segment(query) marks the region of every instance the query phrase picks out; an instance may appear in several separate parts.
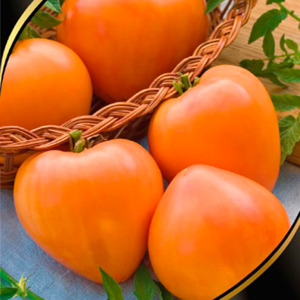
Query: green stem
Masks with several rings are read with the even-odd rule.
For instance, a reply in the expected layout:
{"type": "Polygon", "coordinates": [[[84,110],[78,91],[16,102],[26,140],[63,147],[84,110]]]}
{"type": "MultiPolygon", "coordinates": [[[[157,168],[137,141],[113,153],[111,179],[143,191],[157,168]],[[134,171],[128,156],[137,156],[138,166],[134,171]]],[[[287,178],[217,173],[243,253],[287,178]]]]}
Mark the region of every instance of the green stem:
{"type": "Polygon", "coordinates": [[[78,130],[75,130],[69,134],[69,137],[70,151],[76,153],[80,153],[84,151],[85,149],[89,149],[93,147],[96,144],[102,141],[108,140],[100,134],[87,138],[82,138],[82,131],[78,130]]]}
{"type": "MultiPolygon", "coordinates": [[[[293,56],[296,54],[294,53],[286,53],[286,54],[275,56],[271,59],[273,59],[281,58],[289,56],[293,56]]],[[[264,58],[263,60],[265,61],[270,60],[270,58],[264,58]]]]}
{"type": "Polygon", "coordinates": [[[80,139],[75,143],[74,150],[75,153],[81,153],[85,148],[86,143],[85,139],[81,139],[83,138],[80,139]]]}
{"type": "Polygon", "coordinates": [[[86,140],[81,137],[82,133],[82,131],[76,130],[72,132],[71,131],[69,139],[70,147],[70,151],[75,153],[79,153],[83,151],[85,148],[86,144],[86,140]]]}
{"type": "Polygon", "coordinates": [[[200,80],[199,76],[198,78],[197,76],[194,81],[193,86],[194,87],[197,85],[200,80]]]}
{"type": "Polygon", "coordinates": [[[176,80],[174,80],[173,83],[173,85],[177,92],[181,95],[183,94],[183,86],[182,82],[176,82],[176,80]]]}
{"type": "Polygon", "coordinates": [[[14,285],[18,286],[18,281],[17,281],[7,273],[4,269],[0,268],[0,278],[5,281],[5,282],[10,283],[14,285]]]}
{"type": "Polygon", "coordinates": [[[188,90],[193,87],[196,86],[200,79],[199,77],[196,77],[192,85],[188,74],[180,74],[180,80],[178,81],[174,80],[173,83],[174,88],[175,88],[180,95],[181,95],[188,90]]]}
{"type": "Polygon", "coordinates": [[[280,3],[277,3],[282,10],[284,11],[293,18],[299,22],[300,22],[300,17],[299,17],[296,15],[295,15],[294,11],[292,11],[288,10],[285,6],[280,3]]]}
{"type": "Polygon", "coordinates": [[[43,300],[45,299],[41,297],[29,290],[27,290],[27,298],[31,300],[43,300]]]}
{"type": "MultiPolygon", "coordinates": [[[[18,289],[20,293],[21,292],[25,292],[23,291],[22,291],[19,285],[19,282],[16,280],[11,276],[2,268],[0,268],[0,278],[4,281],[10,284],[14,287],[18,289]]],[[[25,290],[28,299],[33,300],[45,300],[33,292],[28,289],[25,290]]],[[[26,299],[24,298],[26,297],[22,296],[23,299],[26,299]]]]}
{"type": "Polygon", "coordinates": [[[184,86],[186,91],[190,88],[192,87],[188,74],[183,74],[185,75],[181,75],[180,79],[184,86]]]}

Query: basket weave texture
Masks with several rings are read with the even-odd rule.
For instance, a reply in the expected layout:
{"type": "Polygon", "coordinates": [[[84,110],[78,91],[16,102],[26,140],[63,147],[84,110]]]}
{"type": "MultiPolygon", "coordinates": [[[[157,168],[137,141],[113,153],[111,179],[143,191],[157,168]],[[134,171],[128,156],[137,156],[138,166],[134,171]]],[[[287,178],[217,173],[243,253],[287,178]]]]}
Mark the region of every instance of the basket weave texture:
{"type": "MultiPolygon", "coordinates": [[[[31,151],[41,151],[48,150],[63,144],[69,140],[69,133],[75,130],[82,130],[82,138],[91,138],[98,135],[97,143],[105,140],[119,137],[133,139],[141,137],[145,135],[151,115],[154,110],[161,102],[170,98],[176,96],[177,92],[173,86],[173,81],[178,80],[181,74],[188,73],[190,80],[192,81],[201,74],[203,70],[215,61],[223,49],[232,43],[238,35],[240,29],[248,20],[250,16],[251,10],[257,0],[229,0],[226,6],[222,9],[218,8],[213,11],[210,15],[210,34],[207,41],[198,46],[198,47],[191,56],[184,59],[169,73],[162,74],[153,81],[149,88],[140,91],[125,102],[118,102],[104,106],[90,115],[82,116],[74,118],[59,126],[54,125],[44,126],[31,130],[15,126],[6,126],[0,127],[0,156],[5,157],[4,164],[0,166],[0,184],[1,188],[12,188],[17,169],[13,166],[13,162],[15,155],[31,151]]],[[[43,33],[43,37],[52,38],[55,36],[55,30],[51,30],[43,33]]]]}

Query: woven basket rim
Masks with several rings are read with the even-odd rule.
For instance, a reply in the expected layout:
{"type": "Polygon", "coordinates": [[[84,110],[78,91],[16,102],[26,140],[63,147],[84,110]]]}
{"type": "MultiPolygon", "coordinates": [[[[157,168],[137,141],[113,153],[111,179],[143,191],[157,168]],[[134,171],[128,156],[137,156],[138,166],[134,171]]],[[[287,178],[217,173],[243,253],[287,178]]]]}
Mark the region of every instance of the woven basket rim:
{"type": "Polygon", "coordinates": [[[43,126],[30,130],[17,126],[4,126],[0,127],[0,155],[5,157],[4,165],[0,169],[0,185],[3,186],[13,182],[13,173],[17,171],[13,166],[13,161],[14,155],[33,150],[38,151],[49,150],[63,144],[68,141],[70,132],[74,130],[81,130],[83,138],[89,138],[99,134],[103,134],[103,140],[120,137],[125,131],[140,131],[139,127],[151,114],[156,107],[163,101],[175,96],[177,93],[172,84],[174,80],[178,80],[181,73],[187,73],[192,82],[207,67],[216,60],[223,49],[231,44],[238,35],[240,29],[249,19],[252,9],[256,3],[256,0],[229,0],[227,4],[222,10],[218,8],[211,13],[212,19],[211,25],[213,29],[208,38],[204,43],[200,44],[191,56],[184,59],[170,72],[158,76],[152,83],[148,89],[143,89],[124,102],[118,102],[106,105],[90,115],[76,117],[68,121],[61,125],[55,125],[43,126]]]}

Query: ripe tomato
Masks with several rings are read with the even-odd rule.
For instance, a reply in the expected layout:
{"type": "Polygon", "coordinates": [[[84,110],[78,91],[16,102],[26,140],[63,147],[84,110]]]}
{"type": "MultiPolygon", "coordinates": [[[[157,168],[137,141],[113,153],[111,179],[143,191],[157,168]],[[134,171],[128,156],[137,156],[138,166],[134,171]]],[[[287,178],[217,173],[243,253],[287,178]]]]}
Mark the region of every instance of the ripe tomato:
{"type": "MultiPolygon", "coordinates": [[[[17,167],[21,166],[22,163],[31,156],[35,154],[37,152],[32,151],[28,151],[23,153],[15,155],[13,162],[13,166],[17,167]]],[[[70,151],[70,147],[68,143],[61,145],[53,149],[56,149],[54,150],[70,151]]],[[[0,156],[0,165],[3,165],[5,162],[5,158],[4,156],[0,156]]]]}
{"type": "Polygon", "coordinates": [[[11,125],[16,125],[31,129],[44,125],[60,125],[72,118],[81,115],[88,114],[90,108],[92,97],[92,90],[91,79],[85,66],[79,57],[70,49],[64,45],[54,41],[42,39],[29,39],[17,43],[8,61],[7,67],[4,75],[0,101],[0,126],[11,125]]]}
{"type": "MultiPolygon", "coordinates": [[[[34,154],[31,152],[27,152],[25,153],[19,154],[15,156],[13,163],[13,166],[19,167],[26,159],[32,155],[34,154]]],[[[0,165],[3,165],[5,161],[5,160],[4,156],[0,156],[0,165]]]]}
{"type": "Polygon", "coordinates": [[[151,218],[163,192],[162,176],[155,162],[148,152],[139,145],[127,140],[111,140],[79,153],[56,151],[50,151],[31,157],[23,163],[17,174],[14,190],[15,207],[20,221],[23,226],[32,239],[45,251],[60,263],[85,277],[95,281],[101,282],[101,276],[98,269],[98,265],[120,282],[129,278],[138,266],[147,249],[147,239],[151,218]]]}
{"type": "Polygon", "coordinates": [[[274,186],[278,176],[280,164],[280,139],[276,113],[269,95],[265,88],[259,80],[247,70],[234,66],[224,65],[212,68],[203,74],[199,84],[185,93],[179,98],[166,101],[158,108],[151,121],[149,132],[149,146],[150,152],[157,162],[165,178],[170,181],[176,174],[185,168],[194,164],[205,164],[229,170],[254,180],[271,190],[274,186]]]}
{"type": "Polygon", "coordinates": [[[72,48],[83,60],[87,66],[92,78],[94,90],[97,95],[107,102],[126,100],[135,93],[142,89],[147,88],[154,79],[162,73],[171,71],[181,59],[192,54],[198,45],[205,40],[208,33],[208,19],[204,12],[205,8],[204,0],[65,0],[63,7],[64,22],[58,27],[57,39],[72,48]]]}
{"type": "Polygon", "coordinates": [[[195,165],[184,170],[176,176],[167,189],[158,206],[151,223],[149,237],[149,255],[155,273],[164,286],[177,297],[184,300],[201,300],[214,299],[236,284],[258,266],[276,247],[284,237],[290,226],[289,219],[282,205],[274,195],[262,186],[247,178],[230,172],[209,166],[195,165]]]}

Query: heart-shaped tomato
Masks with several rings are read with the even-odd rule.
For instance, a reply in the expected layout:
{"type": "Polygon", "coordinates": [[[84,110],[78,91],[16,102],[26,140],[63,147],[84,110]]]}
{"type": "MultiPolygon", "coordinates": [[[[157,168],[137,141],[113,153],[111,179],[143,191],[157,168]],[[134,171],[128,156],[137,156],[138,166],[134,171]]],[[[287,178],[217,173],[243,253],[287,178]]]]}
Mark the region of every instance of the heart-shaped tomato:
{"type": "Polygon", "coordinates": [[[284,237],[290,226],[289,219],[282,205],[274,195],[262,186],[247,178],[228,171],[209,166],[195,165],[184,170],[177,175],[169,186],[161,200],[155,213],[151,224],[149,236],[149,254],[154,271],[159,279],[168,290],[181,299],[188,300],[203,300],[214,299],[235,285],[258,266],[276,247],[284,237]]]}
{"type": "Polygon", "coordinates": [[[35,38],[18,41],[9,58],[6,69],[4,74],[2,87],[0,95],[0,126],[21,126],[25,128],[30,129],[49,124],[60,125],[72,118],[89,113],[91,104],[93,91],[91,79],[87,69],[83,62],[74,51],[58,42],[46,39],[35,38]]]}
{"type": "Polygon", "coordinates": [[[247,70],[234,66],[225,65],[212,68],[203,74],[199,84],[185,93],[179,98],[166,101],[158,108],[151,121],[149,132],[149,150],[157,162],[165,178],[170,181],[177,173],[185,168],[194,164],[206,164],[229,170],[250,178],[256,181],[271,190],[275,183],[279,172],[280,160],[280,139],[276,113],[268,93],[260,81],[247,70]]]}
{"type": "Polygon", "coordinates": [[[136,143],[125,140],[113,140],[102,143],[80,153],[53,151],[46,152],[30,158],[23,163],[18,172],[15,183],[14,194],[16,211],[22,225],[33,240],[45,251],[59,262],[74,271],[92,280],[101,282],[101,276],[97,266],[102,268],[119,282],[128,279],[138,266],[144,255],[147,247],[147,239],[150,222],[155,209],[163,193],[163,186],[161,174],[155,162],[146,150],[136,143]]]}
{"type": "Polygon", "coordinates": [[[209,27],[208,18],[205,12],[205,0],[65,0],[62,9],[63,22],[57,29],[58,40],[73,49],[83,60],[91,75],[94,91],[99,97],[109,103],[126,100],[137,92],[148,87],[157,76],[170,71],[184,58],[191,55],[198,45],[206,39],[209,27]]]}

